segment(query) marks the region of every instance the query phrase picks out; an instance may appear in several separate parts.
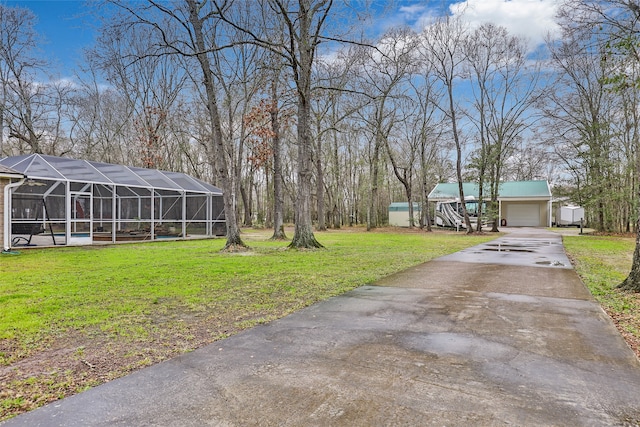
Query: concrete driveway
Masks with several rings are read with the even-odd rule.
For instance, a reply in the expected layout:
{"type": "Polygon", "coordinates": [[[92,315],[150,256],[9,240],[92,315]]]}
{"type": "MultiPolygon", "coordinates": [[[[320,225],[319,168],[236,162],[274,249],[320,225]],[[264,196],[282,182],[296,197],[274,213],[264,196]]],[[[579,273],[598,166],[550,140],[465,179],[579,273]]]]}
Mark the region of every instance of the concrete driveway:
{"type": "Polygon", "coordinates": [[[522,228],[496,240],[429,262],[243,333],[5,422],[3,426],[293,426],[392,426],[526,425],[573,426],[636,425],[640,422],[640,363],[616,330],[612,322],[590,296],[566,258],[559,235],[542,230],[522,228]]]}

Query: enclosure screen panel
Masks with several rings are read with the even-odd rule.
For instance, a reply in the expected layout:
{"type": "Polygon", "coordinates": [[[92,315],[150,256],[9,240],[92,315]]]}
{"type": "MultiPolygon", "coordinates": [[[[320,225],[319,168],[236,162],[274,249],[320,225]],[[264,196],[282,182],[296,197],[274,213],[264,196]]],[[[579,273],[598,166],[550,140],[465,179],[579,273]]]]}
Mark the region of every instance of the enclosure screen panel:
{"type": "Polygon", "coordinates": [[[107,180],[104,175],[91,166],[89,163],[81,160],[70,159],[58,157],[49,156],[45,158],[59,173],[69,180],[88,182],[104,182],[107,180]]]}
{"type": "Polygon", "coordinates": [[[182,188],[187,190],[196,191],[207,191],[200,184],[193,179],[187,175],[179,173],[171,172],[163,172],[165,175],[177,184],[182,188]]]}
{"type": "Polygon", "coordinates": [[[157,188],[176,189],[180,189],[182,188],[161,173],[161,172],[157,170],[138,168],[131,168],[132,171],[142,178],[152,186],[157,188]]]}
{"type": "Polygon", "coordinates": [[[142,179],[128,168],[124,166],[120,165],[95,162],[88,162],[104,175],[112,182],[118,184],[143,187],[149,187],[148,183],[142,179]]]}

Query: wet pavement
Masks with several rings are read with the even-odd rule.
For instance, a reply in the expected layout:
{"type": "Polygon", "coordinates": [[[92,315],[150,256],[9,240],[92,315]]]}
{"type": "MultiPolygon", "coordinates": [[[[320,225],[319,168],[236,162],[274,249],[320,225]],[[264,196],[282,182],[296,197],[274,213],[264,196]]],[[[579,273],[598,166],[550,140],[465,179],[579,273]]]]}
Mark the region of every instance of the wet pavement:
{"type": "Polygon", "coordinates": [[[493,241],[470,248],[461,251],[441,258],[440,261],[452,261],[470,263],[477,263],[507,265],[556,267],[572,269],[572,266],[564,251],[561,238],[554,233],[548,237],[541,233],[532,233],[526,229],[514,229],[509,235],[493,241]]]}
{"type": "Polygon", "coordinates": [[[638,425],[640,421],[640,363],[572,270],[558,235],[544,230],[517,229],[501,238],[404,271],[270,323],[47,406],[6,422],[1,426],[103,426],[112,425],[205,426],[276,426],[470,425],[497,426],[510,425],[563,426],[638,425]]]}

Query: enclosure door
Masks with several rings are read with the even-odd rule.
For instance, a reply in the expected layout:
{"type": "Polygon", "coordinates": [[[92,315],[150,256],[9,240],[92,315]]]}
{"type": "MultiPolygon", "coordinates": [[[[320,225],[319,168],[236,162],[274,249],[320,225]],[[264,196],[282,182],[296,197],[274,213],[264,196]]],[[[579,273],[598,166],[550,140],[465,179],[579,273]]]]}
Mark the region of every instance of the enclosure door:
{"type": "Polygon", "coordinates": [[[70,192],[70,205],[69,207],[71,215],[70,231],[68,245],[83,245],[92,244],[92,230],[93,208],[92,193],[70,192]]]}

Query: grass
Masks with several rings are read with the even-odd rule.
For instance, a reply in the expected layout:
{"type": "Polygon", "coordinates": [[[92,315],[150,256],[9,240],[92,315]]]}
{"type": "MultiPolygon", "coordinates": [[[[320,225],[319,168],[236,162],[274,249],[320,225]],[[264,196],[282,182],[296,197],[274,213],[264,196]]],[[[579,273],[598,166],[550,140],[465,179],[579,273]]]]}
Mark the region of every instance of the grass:
{"type": "Polygon", "coordinates": [[[640,357],[640,294],[621,291],[615,288],[626,278],[630,270],[635,242],[635,238],[608,236],[586,236],[565,236],[563,240],[567,252],[574,262],[576,270],[594,297],[611,317],[622,334],[633,349],[640,357]]]}
{"type": "MultiPolygon", "coordinates": [[[[253,249],[250,253],[220,254],[224,240],[210,240],[25,250],[19,256],[0,256],[0,421],[21,413],[235,333],[243,329],[278,318],[320,300],[336,295],[433,258],[493,239],[495,235],[473,236],[451,233],[333,231],[315,234],[327,249],[314,251],[285,251],[288,242],[268,242],[269,232],[251,230],[243,236],[253,249]]],[[[635,350],[640,352],[640,296],[614,289],[626,276],[630,267],[634,243],[632,237],[564,236],[564,244],[580,276],[635,350]]]]}
{"type": "Polygon", "coordinates": [[[252,231],[243,237],[254,249],[247,253],[220,253],[224,240],[164,242],[93,247],[77,247],[25,250],[18,256],[0,256],[0,420],[164,359],[206,344],[257,324],[275,319],[316,302],[345,292],[416,264],[492,239],[496,235],[472,236],[452,233],[331,231],[315,234],[326,249],[313,251],[285,251],[288,242],[268,242],[269,233],[252,231]]]}
{"type": "Polygon", "coordinates": [[[3,306],[0,322],[0,339],[16,340],[26,346],[71,329],[81,329],[95,326],[110,333],[145,338],[147,326],[159,318],[169,318],[175,312],[197,314],[205,312],[236,310],[268,313],[282,305],[298,308],[356,287],[410,266],[479,242],[485,238],[434,234],[352,233],[317,233],[328,249],[319,251],[285,251],[286,242],[269,242],[262,235],[256,240],[247,239],[255,251],[244,254],[219,254],[224,241],[210,240],[123,245],[103,247],[61,248],[24,251],[19,257],[2,257],[0,268],[0,302],[3,306]]]}
{"type": "Polygon", "coordinates": [[[635,241],[631,238],[603,236],[564,236],[563,242],[567,252],[574,262],[576,270],[593,295],[602,305],[615,310],[624,310],[630,294],[618,291],[615,287],[622,282],[629,273],[635,241]]]}

